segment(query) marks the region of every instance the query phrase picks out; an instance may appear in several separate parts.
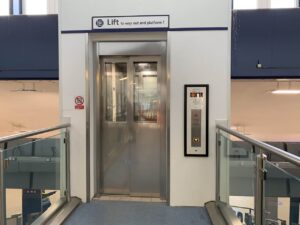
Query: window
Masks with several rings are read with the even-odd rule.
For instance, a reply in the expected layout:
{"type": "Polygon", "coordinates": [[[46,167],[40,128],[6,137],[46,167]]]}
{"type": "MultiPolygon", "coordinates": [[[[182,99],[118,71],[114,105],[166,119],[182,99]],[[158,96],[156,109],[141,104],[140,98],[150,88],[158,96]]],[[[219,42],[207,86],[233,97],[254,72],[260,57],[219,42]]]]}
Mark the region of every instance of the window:
{"type": "Polygon", "coordinates": [[[48,0],[24,0],[24,14],[31,15],[38,15],[47,14],[48,10],[48,0]]]}
{"type": "Polygon", "coordinates": [[[22,1],[18,0],[14,0],[12,1],[13,7],[13,15],[20,15],[22,12],[21,5],[22,7],[22,1]]]}
{"type": "Polygon", "coordinates": [[[249,9],[268,8],[294,8],[298,7],[298,4],[299,0],[233,0],[233,9],[238,9],[236,10],[243,9],[249,9]]]}
{"type": "Polygon", "coordinates": [[[295,8],[296,6],[296,1],[294,0],[271,0],[271,8],[295,8]]]}
{"type": "Polygon", "coordinates": [[[57,14],[58,12],[58,4],[57,0],[0,0],[0,16],[6,16],[11,14],[14,15],[19,15],[23,14],[30,15],[38,15],[53,14],[57,14]]]}
{"type": "Polygon", "coordinates": [[[233,8],[236,9],[256,9],[257,7],[257,0],[234,0],[234,4],[233,8]]]}
{"type": "Polygon", "coordinates": [[[9,7],[9,0],[0,0],[0,16],[10,15],[9,14],[9,10],[10,12],[9,7]]]}

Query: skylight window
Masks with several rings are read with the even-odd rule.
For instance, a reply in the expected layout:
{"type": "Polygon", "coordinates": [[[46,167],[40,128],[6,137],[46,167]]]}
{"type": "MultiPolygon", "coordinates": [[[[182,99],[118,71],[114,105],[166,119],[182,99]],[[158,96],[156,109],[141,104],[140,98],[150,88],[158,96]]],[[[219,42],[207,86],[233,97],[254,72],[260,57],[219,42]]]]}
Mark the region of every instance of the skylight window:
{"type": "Polygon", "coordinates": [[[299,0],[233,0],[233,9],[239,10],[242,9],[251,9],[270,8],[274,9],[279,8],[295,8],[299,6],[299,0]]]}
{"type": "Polygon", "coordinates": [[[24,10],[25,8],[24,14],[31,15],[40,15],[47,14],[48,12],[48,0],[25,0],[24,3],[24,10]]]}
{"type": "Polygon", "coordinates": [[[0,16],[5,16],[10,14],[9,4],[9,0],[0,0],[0,16]]]}
{"type": "Polygon", "coordinates": [[[296,1],[294,0],[271,0],[271,8],[295,8],[296,6],[296,1]]]}
{"type": "Polygon", "coordinates": [[[234,4],[233,8],[236,9],[256,9],[257,7],[257,0],[234,0],[234,4]]]}

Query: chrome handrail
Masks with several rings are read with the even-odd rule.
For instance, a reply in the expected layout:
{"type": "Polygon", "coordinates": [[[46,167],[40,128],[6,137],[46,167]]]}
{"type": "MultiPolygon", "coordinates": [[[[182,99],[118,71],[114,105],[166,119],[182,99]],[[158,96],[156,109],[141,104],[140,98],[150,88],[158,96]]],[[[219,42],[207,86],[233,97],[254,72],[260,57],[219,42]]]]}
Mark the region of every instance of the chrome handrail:
{"type": "Polygon", "coordinates": [[[70,123],[66,123],[64,124],[63,124],[47,128],[40,129],[32,131],[30,131],[13,135],[6,136],[4,137],[0,137],[0,144],[7,142],[16,140],[28,137],[33,136],[44,133],[46,133],[57,130],[70,127],[71,125],[70,123]]]}
{"type": "Polygon", "coordinates": [[[291,163],[299,167],[300,167],[300,157],[297,156],[288,152],[265,143],[264,142],[253,139],[240,133],[230,129],[221,125],[216,125],[217,128],[226,132],[227,133],[239,138],[240,139],[250,143],[251,144],[256,146],[269,153],[270,153],[274,154],[291,163]]]}

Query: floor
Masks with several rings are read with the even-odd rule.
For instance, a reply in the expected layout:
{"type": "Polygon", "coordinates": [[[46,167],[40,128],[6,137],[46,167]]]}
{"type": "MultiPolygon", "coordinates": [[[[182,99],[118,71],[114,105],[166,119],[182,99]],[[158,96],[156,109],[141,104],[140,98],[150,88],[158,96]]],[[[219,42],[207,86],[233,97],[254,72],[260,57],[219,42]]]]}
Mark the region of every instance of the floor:
{"type": "Polygon", "coordinates": [[[210,220],[204,208],[196,207],[170,207],[165,204],[167,203],[146,202],[122,201],[112,200],[94,200],[87,204],[83,204],[77,208],[75,212],[71,216],[63,225],[211,225],[210,220]]]}

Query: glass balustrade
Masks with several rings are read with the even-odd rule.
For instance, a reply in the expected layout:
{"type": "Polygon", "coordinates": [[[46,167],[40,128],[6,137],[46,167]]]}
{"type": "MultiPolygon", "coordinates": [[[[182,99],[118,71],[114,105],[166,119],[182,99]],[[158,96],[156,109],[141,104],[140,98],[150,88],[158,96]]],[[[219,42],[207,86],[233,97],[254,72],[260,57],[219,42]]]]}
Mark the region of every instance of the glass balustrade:
{"type": "Polygon", "coordinates": [[[13,140],[6,142],[2,145],[4,149],[1,150],[1,166],[0,171],[2,176],[0,182],[3,192],[1,196],[2,204],[0,216],[6,219],[1,218],[0,224],[13,225],[27,225],[31,224],[44,213],[52,207],[67,201],[68,197],[68,176],[67,172],[68,164],[68,132],[65,128],[51,133],[44,133],[36,136],[13,140]]]}
{"type": "Polygon", "coordinates": [[[299,225],[300,219],[300,157],[289,153],[273,146],[267,144],[250,138],[221,126],[217,126],[217,189],[216,204],[223,207],[224,203],[232,209],[236,217],[242,224],[249,225],[299,225]]]}
{"type": "Polygon", "coordinates": [[[241,222],[249,224],[253,223],[254,217],[254,205],[256,177],[255,171],[256,163],[256,152],[252,145],[228,134],[221,131],[219,137],[219,151],[220,165],[219,169],[220,179],[220,193],[219,197],[221,202],[224,202],[231,206],[234,211],[241,222]]]}
{"type": "Polygon", "coordinates": [[[264,199],[264,203],[265,207],[264,212],[264,219],[266,225],[271,225],[275,224],[284,225],[288,224],[293,225],[299,225],[299,217],[300,195],[300,171],[298,167],[283,159],[276,162],[265,161],[265,168],[267,173],[265,182],[264,199]]]}

